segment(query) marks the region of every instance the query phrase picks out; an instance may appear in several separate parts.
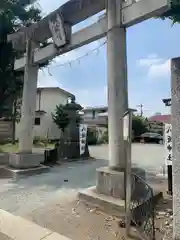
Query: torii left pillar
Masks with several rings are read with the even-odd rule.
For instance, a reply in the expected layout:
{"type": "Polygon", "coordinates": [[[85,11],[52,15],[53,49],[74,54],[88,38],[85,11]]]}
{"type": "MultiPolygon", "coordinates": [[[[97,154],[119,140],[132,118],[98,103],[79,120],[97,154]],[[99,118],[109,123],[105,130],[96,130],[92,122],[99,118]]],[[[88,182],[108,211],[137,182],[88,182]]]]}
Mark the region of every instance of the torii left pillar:
{"type": "Polygon", "coordinates": [[[20,125],[19,144],[19,152],[11,154],[9,160],[9,165],[14,168],[19,169],[23,169],[34,168],[39,167],[41,162],[43,162],[43,155],[37,154],[32,152],[33,144],[33,133],[34,121],[36,106],[36,94],[38,74],[38,65],[33,64],[34,51],[37,45],[31,40],[29,38],[26,42],[26,59],[24,77],[23,93],[22,104],[22,109],[20,125]]]}

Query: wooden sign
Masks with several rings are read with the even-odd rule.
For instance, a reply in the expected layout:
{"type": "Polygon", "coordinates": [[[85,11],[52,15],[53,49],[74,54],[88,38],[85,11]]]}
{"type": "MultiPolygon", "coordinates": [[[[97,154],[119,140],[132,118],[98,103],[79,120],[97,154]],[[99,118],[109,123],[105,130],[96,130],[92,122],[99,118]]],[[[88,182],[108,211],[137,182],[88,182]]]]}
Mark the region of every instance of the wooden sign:
{"type": "Polygon", "coordinates": [[[59,15],[61,14],[56,14],[54,19],[53,20],[49,20],[49,27],[52,34],[52,38],[54,43],[58,48],[64,46],[66,43],[66,35],[64,25],[64,23],[61,16],[59,15]]]}
{"type": "Polygon", "coordinates": [[[124,129],[123,127],[124,131],[124,140],[128,140],[129,136],[129,115],[128,113],[125,117],[124,115],[124,127],[123,125],[124,129]]]}
{"type": "Polygon", "coordinates": [[[79,136],[80,140],[79,138],[80,146],[80,156],[84,154],[85,152],[86,143],[87,139],[87,125],[85,124],[80,124],[79,129],[79,136]]]}
{"type": "Polygon", "coordinates": [[[172,165],[172,125],[170,124],[165,124],[164,141],[165,139],[165,164],[168,165],[172,165]]]}

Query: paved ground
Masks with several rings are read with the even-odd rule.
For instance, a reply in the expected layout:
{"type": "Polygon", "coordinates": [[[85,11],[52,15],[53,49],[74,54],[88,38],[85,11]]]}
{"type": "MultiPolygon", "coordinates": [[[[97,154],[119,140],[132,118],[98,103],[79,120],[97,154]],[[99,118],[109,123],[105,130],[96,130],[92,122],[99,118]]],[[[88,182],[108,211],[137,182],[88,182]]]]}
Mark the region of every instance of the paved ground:
{"type": "MultiPolygon", "coordinates": [[[[151,171],[155,173],[160,173],[158,172],[162,170],[160,169],[164,164],[164,145],[152,144],[133,144],[132,147],[132,161],[135,165],[136,164],[149,171],[151,171]]],[[[91,147],[91,156],[92,156],[99,159],[107,159],[108,161],[108,149],[107,145],[102,145],[101,147],[97,146],[95,146],[91,147]]]]}
{"type": "MultiPolygon", "coordinates": [[[[5,179],[0,179],[0,208],[1,208],[15,214],[20,215],[25,215],[31,212],[35,209],[43,205],[60,196],[68,195],[75,192],[79,189],[86,188],[95,185],[96,179],[96,168],[103,166],[109,163],[103,159],[108,159],[108,150],[107,146],[102,146],[98,147],[91,147],[90,150],[92,156],[98,158],[99,160],[87,161],[83,163],[68,163],[61,166],[53,167],[49,173],[41,174],[43,175],[34,176],[22,179],[17,182],[11,180],[5,179]]],[[[163,146],[157,145],[141,145],[135,144],[132,148],[132,155],[133,163],[137,164],[149,171],[156,173],[160,173],[160,167],[164,165],[163,152],[163,146]]]]}
{"type": "MultiPolygon", "coordinates": [[[[40,208],[35,210],[31,213],[23,217],[29,220],[34,222],[40,226],[45,227],[51,230],[59,233],[73,240],[77,240],[81,239],[86,240],[126,240],[130,240],[125,237],[125,229],[119,228],[118,223],[119,219],[107,215],[101,212],[97,209],[90,207],[76,200],[76,196],[71,195],[71,197],[68,196],[63,198],[61,197],[45,205],[40,208]]],[[[133,233],[137,235],[137,231],[133,233]]]]}
{"type": "MultiPolygon", "coordinates": [[[[66,189],[66,191],[64,191],[51,201],[47,202],[43,205],[31,212],[22,216],[42,226],[50,229],[66,236],[73,240],[83,239],[84,240],[113,240],[117,239],[122,240],[128,240],[125,234],[125,229],[119,227],[119,219],[105,215],[98,210],[88,206],[84,206],[82,203],[77,201],[76,190],[72,191],[66,189]]],[[[163,147],[158,145],[133,145],[133,163],[137,164],[144,168],[153,174],[157,174],[160,170],[160,166],[163,166],[164,162],[163,157],[163,147]]],[[[91,147],[91,154],[92,156],[104,159],[108,159],[108,151],[107,146],[103,146],[99,147],[91,147]]],[[[160,180],[154,177],[153,176],[154,183],[156,182],[158,189],[163,191],[166,186],[166,181],[160,180]]],[[[156,226],[159,228],[164,229],[164,219],[157,219],[156,226]]],[[[163,233],[157,231],[156,236],[156,240],[162,239],[163,233]]],[[[133,236],[137,238],[133,239],[141,239],[138,235],[138,233],[132,229],[133,236]]],[[[99,159],[97,162],[93,162],[92,165],[102,162],[99,159]]],[[[84,178],[84,182],[91,178],[84,178]]],[[[107,162],[103,160],[102,164],[107,162]]],[[[150,173],[148,177],[152,176],[150,173]]],[[[84,174],[86,175],[89,170],[84,174]]],[[[164,203],[163,208],[164,210],[164,203]]]]}
{"type": "Polygon", "coordinates": [[[13,239],[8,237],[2,233],[0,233],[0,240],[13,240],[13,239]]]}
{"type": "MultiPolygon", "coordinates": [[[[109,216],[104,213],[93,207],[78,201],[76,196],[74,192],[74,194],[69,194],[63,197],[61,196],[28,214],[24,216],[25,218],[51,230],[59,233],[73,240],[77,240],[81,239],[86,240],[114,240],[118,239],[120,240],[145,239],[140,237],[136,229],[131,228],[131,233],[134,238],[127,238],[125,233],[125,229],[121,227],[119,223],[121,220],[115,217],[109,216]]],[[[167,196],[164,191],[164,196],[166,200],[160,201],[157,207],[156,220],[155,218],[156,233],[155,240],[162,240],[163,237],[167,230],[171,228],[172,217],[171,219],[172,209],[172,201],[171,197],[167,196]]],[[[163,188],[166,187],[166,182],[162,181],[159,186],[159,190],[163,191],[163,188]]]]}

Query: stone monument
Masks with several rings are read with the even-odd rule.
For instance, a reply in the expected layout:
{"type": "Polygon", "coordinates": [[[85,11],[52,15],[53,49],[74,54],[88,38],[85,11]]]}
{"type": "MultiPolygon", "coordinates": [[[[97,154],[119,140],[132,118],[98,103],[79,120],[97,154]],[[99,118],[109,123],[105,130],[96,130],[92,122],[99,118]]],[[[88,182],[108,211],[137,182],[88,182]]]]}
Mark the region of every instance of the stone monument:
{"type": "Polygon", "coordinates": [[[80,156],[80,151],[79,132],[79,125],[81,121],[81,120],[80,116],[78,112],[83,109],[82,108],[81,105],[77,104],[75,101],[75,97],[72,97],[69,102],[65,105],[64,109],[67,113],[69,119],[69,123],[65,131],[65,137],[63,140],[66,142],[60,142],[59,147],[58,145],[59,150],[58,151],[60,154],[61,157],[62,155],[64,159],[69,159],[76,160],[80,158],[81,157],[89,157],[89,154],[88,145],[86,142],[85,154],[84,152],[83,156],[80,156]]]}

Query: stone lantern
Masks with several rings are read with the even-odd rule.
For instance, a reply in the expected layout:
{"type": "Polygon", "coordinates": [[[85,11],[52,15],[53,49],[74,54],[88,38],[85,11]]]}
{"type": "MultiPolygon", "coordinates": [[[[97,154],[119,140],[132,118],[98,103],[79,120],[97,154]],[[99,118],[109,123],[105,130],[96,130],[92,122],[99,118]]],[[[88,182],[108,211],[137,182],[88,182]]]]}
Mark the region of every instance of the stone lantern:
{"type": "MultiPolygon", "coordinates": [[[[67,158],[68,159],[76,159],[80,158],[80,150],[79,131],[79,125],[81,121],[79,112],[83,109],[82,106],[75,101],[75,97],[70,98],[70,102],[66,104],[65,109],[65,111],[67,111],[70,121],[66,131],[67,135],[67,141],[65,155],[67,158]]],[[[89,157],[88,145],[86,142],[86,149],[84,154],[83,157],[89,157]]]]}

